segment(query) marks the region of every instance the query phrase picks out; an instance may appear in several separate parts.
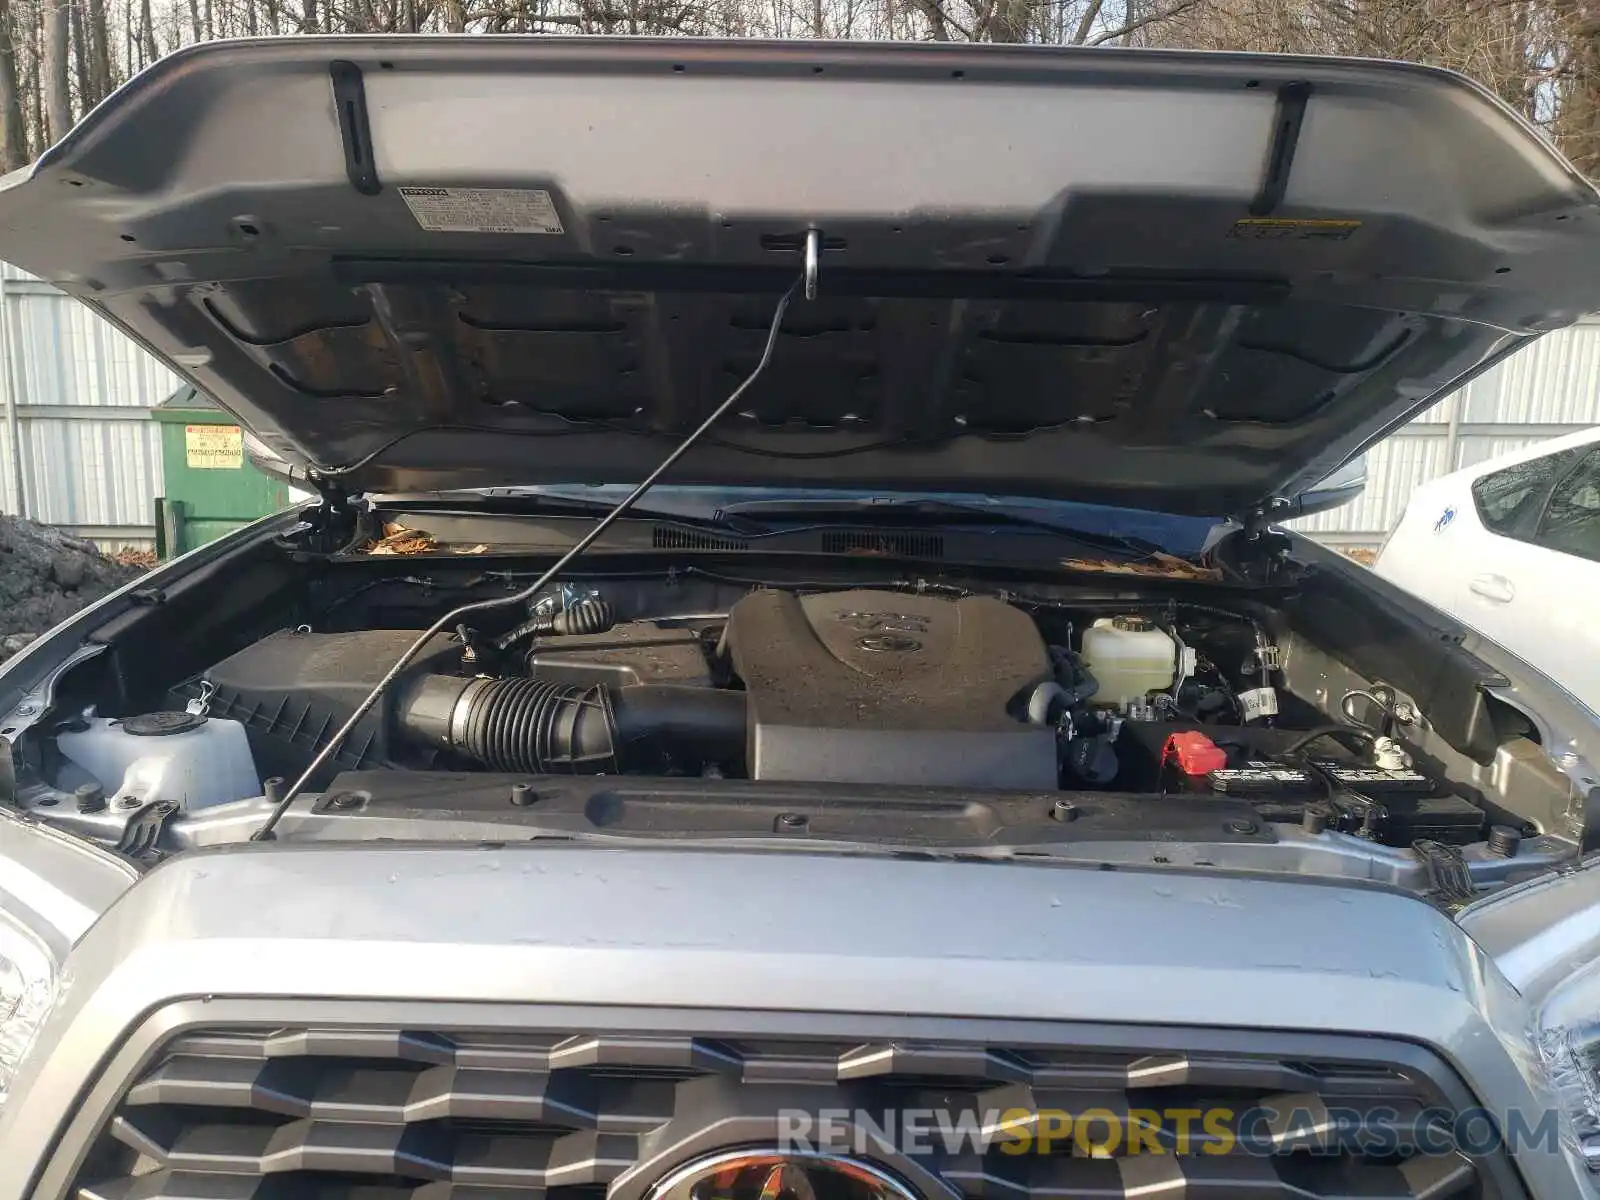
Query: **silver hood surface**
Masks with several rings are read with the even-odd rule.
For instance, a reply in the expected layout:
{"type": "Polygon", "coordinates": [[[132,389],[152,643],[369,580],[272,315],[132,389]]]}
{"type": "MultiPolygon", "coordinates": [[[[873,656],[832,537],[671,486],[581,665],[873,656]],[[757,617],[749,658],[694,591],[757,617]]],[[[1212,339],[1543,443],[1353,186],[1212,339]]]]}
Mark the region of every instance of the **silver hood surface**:
{"type": "Polygon", "coordinates": [[[1000,491],[1208,514],[1237,512],[1302,489],[1460,381],[1540,333],[1600,307],[1600,211],[1595,190],[1508,108],[1460,76],[1397,63],[1094,49],[521,38],[308,38],[197,45],[146,70],[0,192],[0,254],[85,300],[169,361],[287,458],[368,490],[637,479],[753,366],[777,297],[798,276],[807,231],[821,234],[820,294],[787,315],[772,370],[675,476],[679,482],[1000,491]]]}

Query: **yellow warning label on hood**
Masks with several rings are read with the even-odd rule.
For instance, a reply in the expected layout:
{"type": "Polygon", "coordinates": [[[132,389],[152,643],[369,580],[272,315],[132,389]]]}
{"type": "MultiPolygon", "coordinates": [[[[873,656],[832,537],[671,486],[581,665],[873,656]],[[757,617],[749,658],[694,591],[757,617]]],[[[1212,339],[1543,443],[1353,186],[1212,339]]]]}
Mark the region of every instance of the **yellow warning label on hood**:
{"type": "Polygon", "coordinates": [[[199,424],[185,425],[185,449],[187,466],[194,469],[241,469],[244,461],[242,431],[238,426],[199,424]]]}
{"type": "Polygon", "coordinates": [[[1256,240],[1291,240],[1295,241],[1316,240],[1345,240],[1361,227],[1362,221],[1350,219],[1250,218],[1236,220],[1229,233],[1229,237],[1256,240]]]}

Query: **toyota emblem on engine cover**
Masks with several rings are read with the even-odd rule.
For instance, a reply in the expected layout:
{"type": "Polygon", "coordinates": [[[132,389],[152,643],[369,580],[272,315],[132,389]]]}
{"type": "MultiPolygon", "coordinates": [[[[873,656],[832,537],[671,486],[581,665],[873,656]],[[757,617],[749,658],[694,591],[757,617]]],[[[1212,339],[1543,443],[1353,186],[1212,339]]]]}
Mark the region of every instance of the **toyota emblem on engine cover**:
{"type": "Polygon", "coordinates": [[[917,1196],[892,1176],[871,1165],[846,1157],[822,1153],[745,1150],[723,1153],[695,1160],[670,1173],[650,1190],[645,1200],[918,1200],[917,1196]]]}
{"type": "Polygon", "coordinates": [[[858,639],[857,644],[861,649],[876,652],[911,653],[921,649],[923,643],[915,637],[898,634],[879,634],[865,636],[858,639]]]}
{"type": "Polygon", "coordinates": [[[895,631],[919,633],[926,632],[929,626],[929,620],[922,615],[893,612],[866,612],[851,610],[842,610],[834,615],[840,622],[862,632],[879,631],[895,631]]]}

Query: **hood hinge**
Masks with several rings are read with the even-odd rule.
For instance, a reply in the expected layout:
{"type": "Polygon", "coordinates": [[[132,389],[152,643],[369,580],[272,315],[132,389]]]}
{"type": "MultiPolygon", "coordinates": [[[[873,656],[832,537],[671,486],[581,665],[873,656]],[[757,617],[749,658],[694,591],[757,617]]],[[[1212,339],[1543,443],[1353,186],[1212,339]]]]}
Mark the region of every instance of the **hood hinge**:
{"type": "Polygon", "coordinates": [[[357,534],[363,510],[360,495],[344,487],[338,479],[311,470],[306,473],[306,482],[317,492],[319,499],[317,506],[306,513],[305,540],[321,553],[332,553],[350,544],[357,534]]]}
{"type": "Polygon", "coordinates": [[[1268,530],[1272,522],[1282,516],[1291,506],[1288,500],[1277,497],[1246,511],[1239,519],[1247,539],[1252,542],[1258,542],[1268,530]]]}
{"type": "Polygon", "coordinates": [[[1242,546],[1239,552],[1240,565],[1248,572],[1269,581],[1276,577],[1286,562],[1290,544],[1290,538],[1282,532],[1274,533],[1270,527],[1273,521],[1282,517],[1292,506],[1280,497],[1266,503],[1248,510],[1237,519],[1243,528],[1242,546]]]}

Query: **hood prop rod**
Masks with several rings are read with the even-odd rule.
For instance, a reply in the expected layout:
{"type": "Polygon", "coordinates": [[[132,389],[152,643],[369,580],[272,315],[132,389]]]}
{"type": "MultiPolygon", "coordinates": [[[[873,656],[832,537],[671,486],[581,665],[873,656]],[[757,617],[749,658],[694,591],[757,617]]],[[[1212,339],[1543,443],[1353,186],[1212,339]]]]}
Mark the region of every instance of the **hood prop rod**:
{"type": "MultiPolygon", "coordinates": [[[[372,710],[409,665],[434,637],[461,624],[467,616],[528,603],[636,504],[740,399],[769,365],[788,304],[799,289],[815,294],[814,251],[807,249],[808,273],[793,283],[778,300],[760,359],[748,376],[695,429],[632,490],[532,583],[514,595],[463,604],[440,617],[406,648],[281,796],[259,828],[251,836],[251,841],[273,841],[275,827],[317,772],[331,759],[361,720],[372,710]]],[[[808,238],[808,248],[818,235],[813,230],[808,238]]]]}

